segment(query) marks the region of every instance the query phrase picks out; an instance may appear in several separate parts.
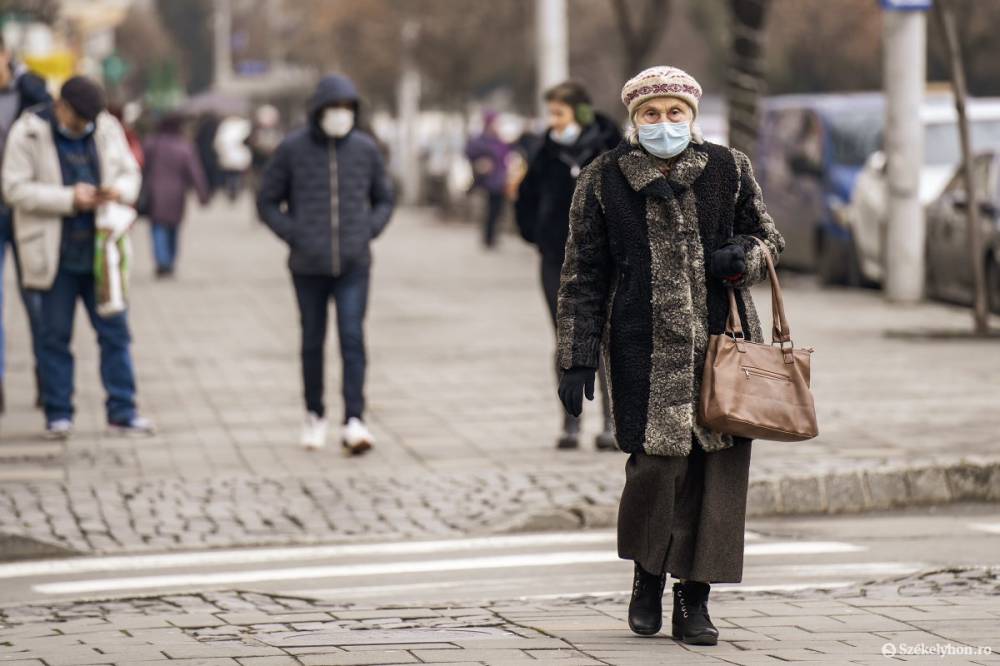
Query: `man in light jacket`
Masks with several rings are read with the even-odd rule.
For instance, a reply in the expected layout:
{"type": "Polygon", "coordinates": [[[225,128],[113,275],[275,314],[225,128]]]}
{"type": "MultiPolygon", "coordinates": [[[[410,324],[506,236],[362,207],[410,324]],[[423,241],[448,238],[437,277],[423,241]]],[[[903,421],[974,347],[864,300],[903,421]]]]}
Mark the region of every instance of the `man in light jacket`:
{"type": "Polygon", "coordinates": [[[70,347],[77,300],[83,303],[99,342],[101,375],[107,395],[106,405],[109,428],[124,434],[152,434],[153,426],[136,412],[134,374],[130,346],[131,340],[125,311],[105,318],[98,313],[95,283],[95,211],[106,202],[134,203],[140,187],[141,175],[120,124],[106,110],[103,89],[86,77],[74,76],[63,85],[58,101],[27,110],[12,126],[6,144],[2,170],[3,196],[14,212],[14,225],[24,287],[41,293],[42,325],[39,359],[47,435],[65,440],[71,434],[73,421],[74,360],[70,347]]]}
{"type": "Polygon", "coordinates": [[[333,75],[322,78],[310,102],[308,126],[286,136],[263,172],[257,202],[259,215],[266,225],[290,247],[289,266],[300,312],[302,335],[301,360],[307,413],[300,443],[311,450],[325,446],[327,435],[324,399],[324,348],[330,299],[335,302],[343,372],[344,415],[341,442],[347,453],[358,454],[370,449],[375,440],[364,422],[366,357],[363,324],[367,306],[371,260],[369,243],[386,228],[395,205],[392,187],[374,137],[356,127],[359,96],[353,83],[345,76],[333,75]]]}

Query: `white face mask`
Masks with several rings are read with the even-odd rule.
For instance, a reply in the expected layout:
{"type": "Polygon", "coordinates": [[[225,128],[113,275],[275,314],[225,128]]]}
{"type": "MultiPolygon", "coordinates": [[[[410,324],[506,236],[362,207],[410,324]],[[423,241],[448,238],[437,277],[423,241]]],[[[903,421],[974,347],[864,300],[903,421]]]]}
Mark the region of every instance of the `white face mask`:
{"type": "Polygon", "coordinates": [[[550,134],[553,140],[562,145],[572,145],[580,135],[582,130],[581,126],[574,122],[567,125],[561,132],[553,128],[550,134]]]}
{"type": "Polygon", "coordinates": [[[323,132],[328,136],[332,138],[341,138],[347,134],[354,126],[354,111],[350,109],[338,108],[330,108],[323,111],[320,121],[320,126],[323,132]]]}

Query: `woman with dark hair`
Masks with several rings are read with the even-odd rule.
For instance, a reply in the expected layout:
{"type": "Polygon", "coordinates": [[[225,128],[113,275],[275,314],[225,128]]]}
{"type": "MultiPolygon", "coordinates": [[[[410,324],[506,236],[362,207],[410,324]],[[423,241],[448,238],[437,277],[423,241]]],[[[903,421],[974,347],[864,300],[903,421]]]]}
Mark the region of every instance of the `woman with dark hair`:
{"type": "Polygon", "coordinates": [[[144,144],[145,163],[144,170],[144,186],[148,191],[153,250],[157,277],[168,277],[173,274],[177,255],[179,229],[184,217],[186,198],[189,189],[195,189],[203,206],[210,200],[210,189],[194,147],[182,133],[183,119],[179,114],[168,114],[160,122],[156,131],[144,144]]]}
{"type": "MultiPolygon", "coordinates": [[[[541,283],[553,324],[556,320],[556,301],[568,232],[570,206],[577,179],[582,169],[600,154],[616,146],[621,141],[621,134],[613,121],[592,109],[590,97],[582,85],[568,80],[545,92],[549,127],[544,136],[542,144],[530,158],[526,174],[519,188],[516,206],[516,216],[519,229],[524,239],[536,246],[541,254],[541,283]]],[[[611,429],[609,405],[601,372],[604,427],[596,441],[597,449],[612,450],[616,448],[611,429]]],[[[558,449],[578,448],[580,418],[565,414],[562,434],[558,441],[558,449]]]]}

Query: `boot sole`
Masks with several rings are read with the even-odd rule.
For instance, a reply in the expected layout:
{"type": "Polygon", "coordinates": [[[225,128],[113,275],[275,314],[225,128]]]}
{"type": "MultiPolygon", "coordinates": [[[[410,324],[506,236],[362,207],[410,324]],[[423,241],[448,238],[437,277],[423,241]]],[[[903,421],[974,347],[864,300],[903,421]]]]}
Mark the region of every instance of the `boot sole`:
{"type": "Polygon", "coordinates": [[[345,455],[352,457],[361,455],[372,449],[373,445],[367,441],[362,441],[352,445],[342,440],[342,449],[345,455]]]}
{"type": "Polygon", "coordinates": [[[693,636],[684,636],[680,631],[673,631],[671,637],[688,645],[709,646],[717,645],[718,641],[718,637],[710,634],[704,634],[693,636]]]}
{"type": "Polygon", "coordinates": [[[658,634],[662,628],[662,625],[658,627],[654,630],[640,630],[634,627],[631,622],[628,622],[629,629],[634,633],[641,636],[652,636],[658,634]]]}

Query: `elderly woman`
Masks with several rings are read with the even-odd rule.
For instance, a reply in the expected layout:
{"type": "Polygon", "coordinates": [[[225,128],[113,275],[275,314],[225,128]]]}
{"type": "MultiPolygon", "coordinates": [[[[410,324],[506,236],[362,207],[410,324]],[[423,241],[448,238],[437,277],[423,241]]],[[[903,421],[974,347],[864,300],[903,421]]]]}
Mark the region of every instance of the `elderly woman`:
{"type": "Polygon", "coordinates": [[[724,332],[728,309],[727,289],[734,288],[743,327],[756,342],[764,337],[748,288],[767,276],[761,239],[775,262],[785,243],[766,211],[746,154],[704,141],[696,124],[701,87],[690,75],[674,67],[653,67],[626,82],[621,94],[634,126],[620,146],[598,158],[581,173],[570,212],[570,229],[558,298],[558,331],[561,374],[559,394],[568,413],[579,415],[584,395],[592,400],[599,354],[603,354],[609,377],[613,419],[619,447],[629,455],[618,523],[618,553],[636,564],[628,624],[636,634],[653,635],[662,627],[662,598],[667,572],[679,580],[673,587],[672,636],[689,644],[714,645],[719,637],[706,608],[711,582],[741,582],[751,441],[706,429],[695,419],[708,336],[724,332]]]}

